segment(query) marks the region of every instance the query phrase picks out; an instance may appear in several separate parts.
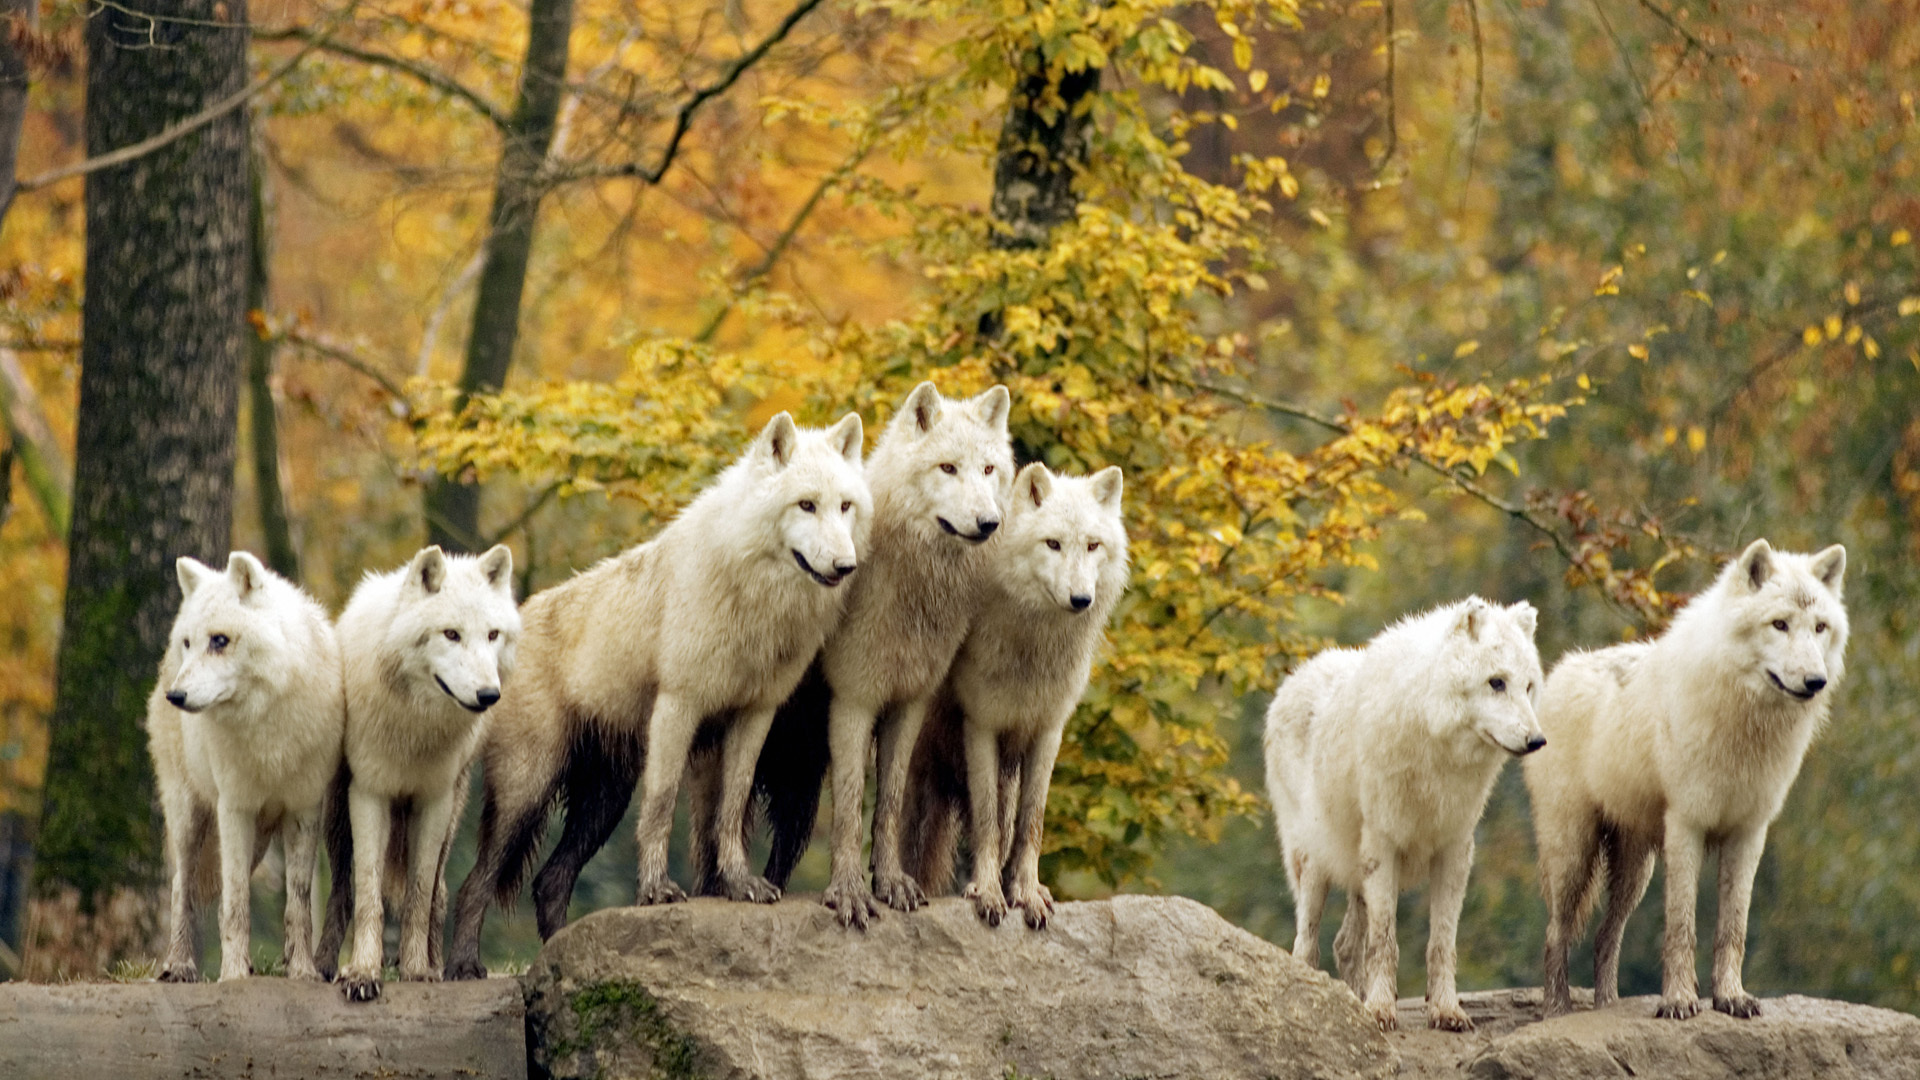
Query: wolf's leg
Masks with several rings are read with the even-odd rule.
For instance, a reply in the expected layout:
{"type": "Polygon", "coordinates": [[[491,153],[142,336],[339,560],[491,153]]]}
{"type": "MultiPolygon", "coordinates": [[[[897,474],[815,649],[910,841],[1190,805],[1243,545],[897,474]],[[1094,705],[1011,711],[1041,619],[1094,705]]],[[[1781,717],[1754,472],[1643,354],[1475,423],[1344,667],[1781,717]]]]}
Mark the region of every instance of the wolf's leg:
{"type": "Polygon", "coordinates": [[[1382,1031],[1397,1029],[1397,977],[1398,949],[1396,919],[1398,883],[1396,854],[1389,846],[1363,832],[1360,850],[1365,870],[1360,889],[1366,900],[1368,920],[1362,954],[1363,985],[1367,988],[1361,998],[1382,1031]]]}
{"type": "Polygon", "coordinates": [[[1290,883],[1292,887],[1296,912],[1296,933],[1292,956],[1317,970],[1320,965],[1319,933],[1321,920],[1331,881],[1318,863],[1302,852],[1289,852],[1290,883]]]}
{"type": "Polygon", "coordinates": [[[1548,914],[1543,958],[1544,974],[1543,1009],[1548,1017],[1570,1012],[1569,953],[1573,939],[1580,933],[1597,868],[1599,824],[1590,814],[1555,814],[1535,801],[1536,840],[1543,896],[1548,914]]]}
{"type": "MultiPolygon", "coordinates": [[[[1015,837],[1017,828],[1021,794],[1021,760],[1019,756],[1009,754],[1002,757],[998,779],[1000,835],[1004,837],[1015,837]]],[[[1013,861],[1010,852],[1002,852],[1006,863],[1003,869],[1003,888],[1010,888],[1012,883],[1013,861]]]]}
{"type": "Polygon", "coordinates": [[[1359,887],[1347,889],[1347,906],[1333,943],[1337,972],[1342,981],[1359,996],[1364,990],[1364,950],[1368,921],[1368,915],[1364,893],[1359,887]]]}
{"type": "Polygon", "coordinates": [[[284,953],[287,978],[319,980],[320,975],[315,964],[313,938],[312,896],[322,809],[316,805],[298,814],[289,814],[281,832],[285,866],[284,953]]]}
{"type": "Polygon", "coordinates": [[[441,981],[441,972],[430,963],[431,916],[441,858],[451,826],[456,790],[448,789],[423,800],[416,797],[413,814],[409,822],[407,880],[401,914],[400,941],[400,966],[402,978],[412,981],[441,981]]]}
{"type": "Polygon", "coordinates": [[[760,753],[777,708],[769,706],[739,716],[727,728],[722,749],[720,805],[713,825],[717,873],[721,894],[732,900],[771,904],[779,899],[780,891],[764,878],[752,873],[747,864],[744,836],[746,810],[760,753]]]}
{"type": "Polygon", "coordinates": [[[900,834],[910,762],[931,705],[930,697],[904,703],[890,719],[879,725],[876,755],[876,802],[873,827],[873,891],[878,900],[898,910],[914,911],[928,900],[920,886],[902,867],[900,834]]]}
{"type": "Polygon", "coordinates": [[[1738,829],[1727,836],[1719,853],[1719,901],[1712,970],[1713,1008],[1738,1018],[1749,1018],[1759,1015],[1761,1008],[1758,1000],[1744,990],[1742,975],[1750,904],[1754,879],[1763,852],[1767,826],[1763,823],[1738,829]]]}
{"type": "Polygon", "coordinates": [[[193,894],[195,873],[211,823],[211,816],[206,807],[197,804],[189,792],[168,793],[165,817],[167,853],[170,862],[169,899],[171,922],[168,952],[158,979],[163,982],[193,982],[198,980],[193,894]]]}
{"type": "Polygon", "coordinates": [[[684,901],[687,895],[668,875],[668,851],[678,785],[696,732],[702,718],[691,704],[677,695],[659,694],[649,720],[645,763],[642,772],[642,800],[636,832],[639,852],[636,903],[642,905],[684,901]]]}
{"type": "Polygon", "coordinates": [[[353,905],[353,853],[348,803],[350,773],[343,761],[329,789],[324,803],[323,818],[324,841],[330,868],[330,889],[323,927],[315,958],[316,968],[322,980],[331,981],[338,972],[340,948],[345,939],[353,905]]]}
{"type": "Polygon", "coordinates": [[[1007,913],[1008,907],[1001,881],[1002,866],[998,782],[998,732],[970,720],[964,724],[963,738],[967,768],[967,784],[970,813],[973,866],[972,878],[964,894],[971,901],[977,915],[991,926],[997,927],[1007,913]]]}
{"type": "Polygon", "coordinates": [[[250,958],[250,881],[259,812],[258,807],[240,806],[223,799],[216,810],[221,869],[220,933],[221,943],[221,980],[244,978],[252,973],[250,958]]]}
{"type": "Polygon", "coordinates": [[[723,757],[719,744],[697,739],[690,753],[683,782],[688,786],[689,822],[689,863],[693,877],[693,894],[697,896],[723,895],[719,872],[718,839],[715,831],[721,808],[724,767],[723,757]]]}
{"type": "Polygon", "coordinates": [[[357,785],[349,790],[348,806],[353,838],[353,942],[349,961],[338,978],[349,1001],[369,1001],[379,996],[383,945],[383,869],[391,826],[391,799],[360,790],[357,785]]]}
{"type": "Polygon", "coordinates": [[[1436,855],[1432,864],[1429,890],[1431,910],[1426,962],[1428,977],[1427,1001],[1430,1028],[1469,1033],[1475,1027],[1460,1005],[1456,985],[1458,923],[1466,892],[1474,848],[1470,834],[1463,843],[1436,855]]]}
{"type": "Polygon", "coordinates": [[[1015,825],[1000,835],[1012,837],[1012,849],[1007,859],[1012,875],[1012,887],[1008,895],[1008,903],[1023,910],[1026,923],[1032,929],[1044,928],[1053,910],[1051,891],[1039,881],[1038,862],[1042,845],[1046,804],[1051,775],[1064,729],[1062,722],[1041,733],[1018,768],[1020,794],[1015,825]]]}
{"type": "Polygon", "coordinates": [[[1665,927],[1663,941],[1663,996],[1655,1015],[1662,1018],[1687,1019],[1699,1013],[1695,945],[1698,878],[1704,852],[1704,834],[1670,810],[1666,816],[1663,847],[1666,859],[1665,927]]]}
{"type": "Polygon", "coordinates": [[[1616,829],[1607,836],[1605,857],[1608,883],[1607,907],[1596,932],[1594,1008],[1603,1008],[1618,1002],[1618,969],[1625,926],[1630,915],[1640,902],[1652,878],[1655,854],[1651,840],[1638,834],[1616,829]]]}
{"type": "Polygon", "coordinates": [[[453,788],[450,818],[445,837],[438,850],[433,892],[430,907],[427,942],[429,967],[436,972],[444,972],[444,938],[446,930],[448,903],[446,869],[455,835],[459,829],[469,797],[471,776],[473,763],[471,759],[460,773],[453,788]]]}
{"type": "Polygon", "coordinates": [[[842,926],[864,929],[880,912],[870,888],[861,856],[863,815],[867,761],[878,708],[870,703],[853,701],[845,695],[835,694],[829,713],[830,765],[833,803],[830,883],[822,898],[827,907],[834,909],[842,926]]]}

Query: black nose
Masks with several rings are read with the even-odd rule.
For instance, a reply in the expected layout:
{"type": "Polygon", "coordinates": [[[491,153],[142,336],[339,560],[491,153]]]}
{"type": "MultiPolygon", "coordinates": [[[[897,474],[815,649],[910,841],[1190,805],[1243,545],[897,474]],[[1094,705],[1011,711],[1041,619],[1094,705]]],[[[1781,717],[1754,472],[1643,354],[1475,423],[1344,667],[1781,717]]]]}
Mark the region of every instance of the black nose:
{"type": "Polygon", "coordinates": [[[850,560],[836,560],[833,564],[836,574],[843,577],[854,572],[857,568],[857,562],[850,560]]]}
{"type": "Polygon", "coordinates": [[[1803,686],[1806,693],[1811,694],[1816,693],[1823,689],[1827,684],[1827,680],[1819,677],[1805,679],[1803,686]]]}
{"type": "Polygon", "coordinates": [[[1525,744],[1525,753],[1531,753],[1540,749],[1546,745],[1547,741],[1543,735],[1537,734],[1528,737],[1525,744]]]}
{"type": "Polygon", "coordinates": [[[501,696],[500,691],[494,688],[483,688],[476,692],[476,700],[483,707],[490,707],[498,702],[501,696]]]}
{"type": "Polygon", "coordinates": [[[1073,610],[1078,611],[1084,610],[1090,606],[1092,602],[1092,597],[1083,595],[1075,595],[1070,598],[1070,602],[1073,610]]]}
{"type": "Polygon", "coordinates": [[[976,523],[979,536],[983,539],[989,536],[996,531],[1000,523],[998,519],[977,519],[976,523]]]}
{"type": "Polygon", "coordinates": [[[165,693],[165,699],[172,705],[177,708],[184,707],[187,701],[187,696],[184,692],[176,690],[171,690],[165,693]]]}

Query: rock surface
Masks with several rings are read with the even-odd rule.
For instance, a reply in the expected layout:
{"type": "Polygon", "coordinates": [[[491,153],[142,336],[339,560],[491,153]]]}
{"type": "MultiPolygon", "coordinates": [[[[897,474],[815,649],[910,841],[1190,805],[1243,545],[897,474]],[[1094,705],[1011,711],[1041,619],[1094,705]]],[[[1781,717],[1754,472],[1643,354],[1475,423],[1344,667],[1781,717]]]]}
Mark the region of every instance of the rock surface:
{"type": "Polygon", "coordinates": [[[348,1004],[335,986],[276,978],[255,978],[218,984],[0,984],[0,1078],[46,1080],[140,1080],[163,1077],[235,1078],[278,1077],[321,1080],[464,1077],[473,1080],[525,1080],[524,1002],[516,979],[453,984],[388,983],[375,1003],[348,1004]]]}
{"type": "Polygon", "coordinates": [[[1391,1077],[1394,1054],[1348,990],[1195,902],[1175,897],[1126,896],[1100,902],[1060,904],[1049,929],[1033,932],[1017,919],[989,930],[960,899],[941,900],[914,914],[889,913],[865,933],[839,928],[833,914],[809,897],[763,906],[698,900],[669,907],[598,911],[552,939],[526,979],[534,1064],[557,1077],[723,1077],[755,1080],[1044,1077],[1060,1080],[1133,1077],[1286,1078],[1391,1077]]]}

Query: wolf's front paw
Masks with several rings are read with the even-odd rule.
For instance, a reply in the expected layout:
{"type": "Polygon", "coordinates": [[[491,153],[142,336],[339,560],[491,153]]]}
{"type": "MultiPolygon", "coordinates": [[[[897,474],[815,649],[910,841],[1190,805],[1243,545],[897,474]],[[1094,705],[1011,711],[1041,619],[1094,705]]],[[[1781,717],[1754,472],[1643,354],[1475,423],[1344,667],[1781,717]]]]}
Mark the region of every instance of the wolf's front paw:
{"type": "Polygon", "coordinates": [[[917,881],[905,874],[875,876],[873,892],[878,900],[899,911],[911,912],[927,904],[927,897],[917,881]]]}
{"type": "Polygon", "coordinates": [[[251,977],[254,973],[250,960],[238,960],[230,962],[223,958],[219,978],[223,982],[251,977]]]}
{"type": "Polygon", "coordinates": [[[485,979],[489,976],[486,967],[476,958],[461,958],[447,964],[446,975],[447,979],[460,981],[485,979]]]}
{"type": "Polygon", "coordinates": [[[283,959],[287,978],[292,979],[310,981],[326,981],[312,960],[302,958],[288,957],[283,959]]]}
{"type": "Polygon", "coordinates": [[[1043,929],[1047,924],[1054,907],[1054,902],[1049,889],[1036,881],[1029,883],[1016,883],[1008,897],[1009,905],[1023,909],[1026,924],[1032,929],[1043,929]]]}
{"type": "Polygon", "coordinates": [[[431,966],[423,966],[415,969],[403,968],[401,977],[403,981],[437,983],[442,981],[442,974],[440,970],[431,966]]]}
{"type": "Polygon", "coordinates": [[[165,983],[194,983],[199,981],[199,974],[196,965],[190,961],[169,964],[162,969],[157,977],[157,981],[165,983]]]}
{"type": "Polygon", "coordinates": [[[976,882],[969,885],[964,895],[971,902],[977,916],[987,923],[990,927],[998,927],[1008,912],[1008,905],[1005,897],[997,882],[984,886],[976,882]]]}
{"type": "Polygon", "coordinates": [[[1475,1025],[1458,1004],[1445,1007],[1430,1006],[1428,1019],[1430,1028],[1443,1031],[1469,1033],[1475,1031],[1475,1025]]]}
{"type": "Polygon", "coordinates": [[[351,967],[341,973],[337,980],[347,1001],[352,1002],[365,1002],[377,999],[381,992],[381,984],[378,974],[355,970],[351,967]]]}
{"type": "Polygon", "coordinates": [[[1730,997],[1713,997],[1713,1008],[1735,1018],[1749,1019],[1761,1014],[1761,1005],[1753,995],[1743,993],[1730,997]]]}
{"type": "Polygon", "coordinates": [[[1384,1032],[1391,1032],[1398,1029],[1397,1003],[1390,999],[1383,1002],[1377,1001],[1368,1003],[1368,1009],[1379,1029],[1384,1032]]]}
{"type": "Polygon", "coordinates": [[[842,927],[864,930],[881,915],[879,907],[864,881],[855,880],[831,883],[822,898],[823,903],[835,912],[842,927]]]}
{"type": "Polygon", "coordinates": [[[686,892],[664,874],[649,880],[645,878],[641,881],[637,890],[636,904],[640,906],[684,902],[687,898],[686,892]]]}
{"type": "Polygon", "coordinates": [[[746,872],[735,875],[723,875],[719,883],[718,893],[731,901],[770,904],[777,902],[782,894],[780,889],[769,882],[766,878],[746,872]]]}
{"type": "Polygon", "coordinates": [[[1696,997],[1689,995],[1685,997],[1662,997],[1655,1014],[1656,1018],[1682,1020],[1692,1018],[1700,1012],[1700,1000],[1696,997]]]}

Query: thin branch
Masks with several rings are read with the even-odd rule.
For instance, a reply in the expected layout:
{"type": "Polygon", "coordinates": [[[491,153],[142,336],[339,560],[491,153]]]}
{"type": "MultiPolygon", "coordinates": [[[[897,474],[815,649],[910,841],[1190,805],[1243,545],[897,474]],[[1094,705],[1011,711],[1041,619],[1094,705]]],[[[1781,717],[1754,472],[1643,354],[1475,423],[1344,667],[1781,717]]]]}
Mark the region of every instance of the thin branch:
{"type": "Polygon", "coordinates": [[[1379,162],[1375,166],[1376,173],[1382,172],[1391,161],[1397,149],[1396,56],[1395,0],[1383,0],[1385,21],[1386,71],[1385,77],[1387,137],[1386,147],[1379,162]]]}
{"type": "Polygon", "coordinates": [[[1465,187],[1470,189],[1476,162],[1477,150],[1484,112],[1484,84],[1485,62],[1483,34],[1477,0],[1465,0],[1470,14],[1475,58],[1475,80],[1473,120],[1468,151],[1465,187]]]}
{"type": "Polygon", "coordinates": [[[403,388],[379,366],[340,344],[290,328],[277,335],[278,340],[307,351],[317,356],[337,362],[375,382],[392,397],[401,409],[410,409],[409,400],[403,388]]]}
{"type": "Polygon", "coordinates": [[[502,542],[522,527],[555,496],[563,485],[563,481],[555,481],[546,486],[516,517],[498,530],[475,550],[484,550],[502,542]]]}
{"type": "Polygon", "coordinates": [[[400,73],[467,105],[498,129],[506,131],[510,123],[507,113],[478,92],[430,65],[326,38],[324,34],[307,27],[293,26],[269,30],[255,30],[254,39],[266,41],[293,40],[307,41],[326,52],[400,73]]]}
{"type": "MultiPolygon", "coordinates": [[[[838,184],[860,164],[870,151],[871,146],[861,148],[847,161],[824,177],[790,220],[788,224],[757,264],[741,277],[735,287],[736,292],[748,289],[766,277],[794,240],[798,232],[829,190],[838,184]]],[[[704,344],[711,340],[735,306],[735,301],[730,295],[695,337],[694,341],[704,344]]]]}
{"type": "Polygon", "coordinates": [[[1642,101],[1644,107],[1650,108],[1651,104],[1644,83],[1633,66],[1630,56],[1601,5],[1599,0],[1591,0],[1594,9],[1605,31],[1642,101]]]}
{"type": "Polygon", "coordinates": [[[1673,15],[1650,0],[1639,0],[1640,5],[1654,15],[1674,32],[1684,39],[1690,49],[1697,50],[1710,58],[1718,58],[1718,54],[1676,20],[1673,15]]]}
{"type": "Polygon", "coordinates": [[[699,89],[681,105],[658,163],[649,169],[636,162],[626,162],[618,165],[555,169],[548,176],[549,182],[601,178],[636,177],[651,185],[659,182],[671,166],[695,113],[706,102],[728,90],[744,72],[758,62],[775,45],[784,39],[799,21],[821,4],[823,0],[802,0],[773,31],[755,47],[739,57],[713,82],[699,89]]]}
{"type": "Polygon", "coordinates": [[[352,4],[333,19],[331,25],[282,64],[248,86],[148,138],[112,151],[17,181],[17,191],[30,192],[72,177],[87,174],[133,161],[165,146],[232,112],[293,71],[297,65],[325,42],[354,9],[352,4]]]}
{"type": "Polygon", "coordinates": [[[483,243],[471,257],[453,281],[449,283],[430,314],[423,331],[416,358],[416,374],[423,378],[428,376],[440,329],[454,302],[478,277],[485,263],[486,248],[483,243]]]}
{"type": "Polygon", "coordinates": [[[65,352],[78,351],[83,343],[77,339],[54,339],[28,338],[0,342],[0,348],[24,353],[43,352],[65,352]]]}

